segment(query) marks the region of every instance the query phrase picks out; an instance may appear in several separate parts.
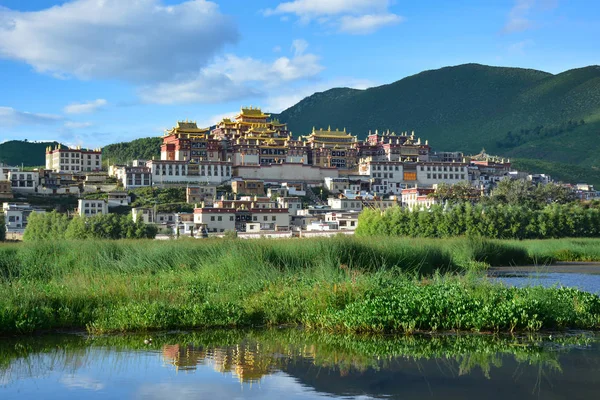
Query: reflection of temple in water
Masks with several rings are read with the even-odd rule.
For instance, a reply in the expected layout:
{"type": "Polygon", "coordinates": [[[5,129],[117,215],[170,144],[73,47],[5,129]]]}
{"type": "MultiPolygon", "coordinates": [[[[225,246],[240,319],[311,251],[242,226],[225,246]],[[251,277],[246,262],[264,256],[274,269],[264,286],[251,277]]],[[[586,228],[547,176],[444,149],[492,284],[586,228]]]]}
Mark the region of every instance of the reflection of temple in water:
{"type": "Polygon", "coordinates": [[[211,364],[216,371],[223,373],[234,373],[241,382],[256,382],[266,375],[271,373],[280,366],[288,357],[284,355],[278,356],[271,352],[262,352],[258,343],[243,342],[235,346],[214,348],[197,347],[192,345],[183,346],[178,344],[172,345],[164,345],[163,350],[163,359],[172,365],[178,370],[187,371],[195,370],[198,365],[211,364]]]}

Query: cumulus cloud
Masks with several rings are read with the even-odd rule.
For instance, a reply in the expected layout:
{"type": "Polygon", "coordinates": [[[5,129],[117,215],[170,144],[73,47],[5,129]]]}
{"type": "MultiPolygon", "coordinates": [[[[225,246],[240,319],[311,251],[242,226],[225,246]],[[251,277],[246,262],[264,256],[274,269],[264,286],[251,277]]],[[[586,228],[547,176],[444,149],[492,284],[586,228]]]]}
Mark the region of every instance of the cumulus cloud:
{"type": "Polygon", "coordinates": [[[91,113],[107,105],[107,101],[104,99],[98,99],[93,101],[82,103],[73,103],[69,105],[64,108],[64,112],[68,114],[78,114],[91,113]]]}
{"type": "Polygon", "coordinates": [[[40,11],[16,11],[0,7],[0,57],[23,61],[33,66],[39,72],[82,79],[119,79],[137,82],[160,81],[177,74],[195,73],[206,64],[228,43],[236,42],[238,38],[237,26],[219,11],[217,4],[206,0],[190,0],[174,5],[165,5],[163,0],[75,0],[40,11]]]}
{"type": "Polygon", "coordinates": [[[151,85],[143,87],[139,90],[139,96],[145,103],[164,104],[207,103],[212,103],[223,102],[233,100],[240,100],[247,97],[255,95],[260,95],[260,91],[236,82],[232,80],[224,74],[205,71],[201,71],[197,76],[191,79],[169,82],[163,82],[156,85],[151,85]]]}
{"type": "Polygon", "coordinates": [[[63,119],[60,115],[44,114],[40,114],[15,110],[14,108],[8,107],[0,107],[0,126],[7,127],[11,127],[25,125],[40,125],[53,124],[62,120],[63,119]]]}
{"type": "Polygon", "coordinates": [[[291,58],[283,56],[270,63],[250,57],[241,57],[231,54],[216,58],[214,62],[209,65],[192,78],[178,79],[153,85],[147,85],[140,90],[140,95],[143,101],[150,103],[166,104],[185,103],[209,103],[239,100],[252,96],[265,96],[265,90],[280,87],[289,82],[316,77],[324,68],[319,62],[319,57],[314,54],[304,52],[308,47],[308,43],[302,40],[295,40],[292,46],[294,54],[291,58]]]}
{"type": "Polygon", "coordinates": [[[323,25],[329,25],[335,28],[339,33],[366,34],[374,32],[381,27],[397,24],[405,20],[401,16],[394,14],[389,11],[391,0],[330,0],[326,1],[318,0],[296,0],[281,3],[273,9],[264,10],[264,16],[293,14],[297,16],[301,23],[308,23],[314,20],[323,25]]]}

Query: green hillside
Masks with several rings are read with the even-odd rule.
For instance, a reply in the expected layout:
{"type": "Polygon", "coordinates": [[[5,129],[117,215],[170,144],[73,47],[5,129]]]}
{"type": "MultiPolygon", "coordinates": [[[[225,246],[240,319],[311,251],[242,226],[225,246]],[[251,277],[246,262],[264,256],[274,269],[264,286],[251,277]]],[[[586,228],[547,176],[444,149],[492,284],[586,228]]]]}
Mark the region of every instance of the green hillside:
{"type": "MultiPolygon", "coordinates": [[[[467,64],[420,73],[390,84],[364,90],[341,88],[314,94],[276,116],[283,122],[287,122],[295,135],[309,134],[313,126],[344,128],[362,138],[371,130],[415,131],[416,135],[427,140],[436,150],[461,151],[477,154],[484,146],[488,152],[525,160],[534,159],[579,166],[585,170],[600,166],[600,78],[600,65],[567,71],[556,75],[530,69],[492,67],[475,64],[467,64]]],[[[569,168],[554,168],[557,177],[568,180],[569,168]]]]}
{"type": "Polygon", "coordinates": [[[162,137],[149,137],[134,140],[130,142],[123,142],[109,145],[103,148],[103,161],[111,164],[124,164],[134,159],[151,160],[153,157],[160,158],[160,146],[162,143],[162,137]]]}
{"type": "Polygon", "coordinates": [[[22,165],[26,167],[37,166],[45,166],[45,151],[48,146],[55,146],[59,144],[58,142],[33,142],[12,140],[0,144],[0,163],[3,163],[7,165],[18,166],[22,165]]]}

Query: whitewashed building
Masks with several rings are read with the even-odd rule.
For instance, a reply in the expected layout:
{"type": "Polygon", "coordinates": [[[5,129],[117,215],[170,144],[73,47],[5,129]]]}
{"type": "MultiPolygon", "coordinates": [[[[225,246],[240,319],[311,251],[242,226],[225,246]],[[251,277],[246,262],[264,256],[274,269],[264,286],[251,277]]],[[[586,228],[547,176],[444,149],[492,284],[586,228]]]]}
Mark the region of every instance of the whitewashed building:
{"type": "Polygon", "coordinates": [[[59,145],[53,149],[49,146],[46,150],[46,169],[56,172],[65,172],[76,173],[98,171],[102,170],[102,153],[100,148],[91,150],[79,147],[72,149],[67,147],[63,147],[59,145]]]}
{"type": "Polygon", "coordinates": [[[154,185],[177,184],[207,184],[218,185],[224,182],[231,180],[232,174],[232,165],[230,162],[212,161],[202,161],[198,164],[190,164],[185,161],[156,160],[146,162],[151,172],[154,185]]]}
{"type": "Polygon", "coordinates": [[[8,174],[11,185],[13,191],[19,192],[35,192],[39,184],[39,172],[35,171],[10,171],[8,174]]]}
{"type": "Polygon", "coordinates": [[[98,215],[103,215],[108,214],[108,202],[104,200],[100,200],[78,199],[78,207],[77,211],[80,216],[85,217],[90,217],[98,215]]]}

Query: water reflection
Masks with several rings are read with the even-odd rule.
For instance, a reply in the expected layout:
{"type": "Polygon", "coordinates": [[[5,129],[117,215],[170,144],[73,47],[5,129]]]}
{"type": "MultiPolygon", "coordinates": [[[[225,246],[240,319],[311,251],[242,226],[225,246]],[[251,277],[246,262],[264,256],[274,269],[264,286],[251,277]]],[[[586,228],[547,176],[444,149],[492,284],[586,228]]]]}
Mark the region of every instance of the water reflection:
{"type": "Polygon", "coordinates": [[[402,336],[363,336],[314,334],[295,329],[255,331],[213,331],[204,333],[154,334],[152,344],[144,344],[144,336],[116,336],[94,337],[75,335],[0,341],[0,397],[4,399],[34,396],[53,399],[85,396],[89,398],[251,398],[318,398],[326,396],[360,398],[417,398],[442,396],[448,399],[476,396],[494,399],[509,396],[517,398],[593,398],[599,389],[600,355],[599,337],[590,333],[519,336],[470,335],[402,336]]]}

